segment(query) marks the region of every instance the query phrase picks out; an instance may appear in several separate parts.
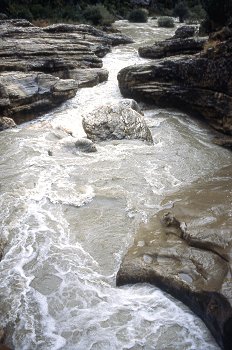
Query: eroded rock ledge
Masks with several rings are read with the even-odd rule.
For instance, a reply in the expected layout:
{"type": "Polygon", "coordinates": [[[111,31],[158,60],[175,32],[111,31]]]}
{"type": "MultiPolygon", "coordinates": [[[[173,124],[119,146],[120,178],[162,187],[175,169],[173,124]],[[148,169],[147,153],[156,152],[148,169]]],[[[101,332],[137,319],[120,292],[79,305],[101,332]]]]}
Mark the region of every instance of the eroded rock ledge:
{"type": "Polygon", "coordinates": [[[232,135],[232,77],[231,73],[232,69],[232,34],[230,39],[219,44],[205,52],[189,57],[176,57],[160,60],[154,60],[147,64],[127,67],[120,71],[118,75],[118,79],[121,92],[126,97],[132,98],[165,107],[175,107],[181,109],[195,112],[204,117],[211,126],[220,132],[232,135]]]}
{"type": "Polygon", "coordinates": [[[23,120],[26,113],[26,119],[32,119],[37,115],[52,108],[75,95],[78,88],[93,86],[108,79],[108,71],[102,68],[102,57],[111,50],[111,46],[131,42],[131,39],[120,34],[109,34],[88,25],[80,25],[58,24],[44,28],[36,27],[26,20],[1,20],[0,26],[0,117],[10,117],[18,120],[23,120]]]}
{"type": "Polygon", "coordinates": [[[139,47],[138,52],[141,57],[153,59],[158,59],[178,55],[188,55],[197,53],[202,50],[207,39],[206,37],[199,37],[196,35],[198,30],[196,26],[182,26],[177,29],[174,36],[172,38],[162,41],[156,42],[152,45],[147,46],[139,47]]]}
{"type": "MultiPolygon", "coordinates": [[[[211,191],[217,194],[218,205],[223,205],[225,192],[223,183],[216,179],[211,181],[205,189],[204,181],[195,184],[193,188],[184,189],[177,194],[168,196],[165,200],[164,207],[168,203],[173,203],[171,213],[163,209],[158,213],[146,224],[142,224],[136,234],[134,243],[124,257],[117,275],[116,282],[118,286],[144,282],[150,283],[162,289],[183,302],[204,321],[222,349],[230,350],[232,342],[232,291],[231,268],[231,248],[232,244],[231,231],[231,220],[229,212],[214,213],[213,208],[215,204],[209,194],[211,191]]],[[[228,167],[228,175],[232,168],[228,167]]]]}

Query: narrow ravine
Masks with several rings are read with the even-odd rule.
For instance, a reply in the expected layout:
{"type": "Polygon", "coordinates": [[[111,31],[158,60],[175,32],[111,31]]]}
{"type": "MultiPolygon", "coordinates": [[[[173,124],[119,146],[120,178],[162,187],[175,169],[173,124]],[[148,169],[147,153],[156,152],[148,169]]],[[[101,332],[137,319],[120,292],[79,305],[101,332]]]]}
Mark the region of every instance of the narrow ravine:
{"type": "Polygon", "coordinates": [[[131,243],[140,224],[147,221],[156,213],[165,208],[170,208],[181,193],[181,199],[186,200],[195,194],[197,182],[209,187],[212,194],[212,207],[208,208],[203,198],[201,204],[205,211],[202,218],[202,227],[210,221],[210,230],[219,229],[222,214],[232,217],[229,194],[231,190],[231,180],[227,172],[232,160],[231,152],[212,144],[210,130],[202,123],[181,112],[143,106],[146,119],[154,137],[154,145],[148,145],[140,141],[110,141],[97,144],[98,152],[89,154],[79,152],[65,139],[58,139],[56,135],[57,127],[69,130],[77,137],[85,136],[81,123],[83,114],[114,99],[122,99],[117,84],[117,71],[128,65],[144,62],[137,54],[137,49],[140,44],[164,39],[172,34],[172,29],[158,29],[154,20],[145,25],[130,24],[126,21],[119,21],[116,25],[122,32],[133,37],[136,43],[115,48],[104,59],[104,67],[110,71],[109,81],[92,88],[81,89],[74,98],[52,112],[33,122],[24,124],[19,128],[1,132],[1,149],[0,173],[1,231],[7,243],[4,257],[0,264],[0,322],[8,331],[7,344],[16,350],[38,349],[43,350],[95,350],[148,349],[165,350],[217,350],[218,346],[204,324],[181,303],[153,286],[145,285],[115,287],[115,277],[123,255],[131,243]],[[216,192],[219,187],[221,196],[216,192]]]}

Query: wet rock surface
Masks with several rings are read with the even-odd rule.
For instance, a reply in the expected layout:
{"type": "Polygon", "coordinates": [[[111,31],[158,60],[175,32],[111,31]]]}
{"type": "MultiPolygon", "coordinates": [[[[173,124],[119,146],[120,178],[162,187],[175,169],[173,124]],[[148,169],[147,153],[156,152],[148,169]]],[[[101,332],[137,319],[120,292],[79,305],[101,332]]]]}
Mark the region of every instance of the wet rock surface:
{"type": "Polygon", "coordinates": [[[174,38],[187,38],[192,37],[198,34],[198,27],[196,26],[186,25],[182,25],[184,26],[179,27],[175,32],[174,38]]]}
{"type": "Polygon", "coordinates": [[[108,104],[98,108],[94,110],[90,113],[82,118],[83,127],[86,133],[88,138],[93,141],[97,141],[129,139],[140,139],[144,141],[153,142],[151,133],[138,106],[136,102],[132,100],[125,100],[117,103],[108,104]]]}
{"type": "Polygon", "coordinates": [[[203,48],[206,42],[207,38],[200,37],[196,36],[197,32],[197,26],[182,26],[177,29],[174,36],[172,38],[162,41],[156,42],[152,45],[141,47],[138,50],[139,55],[145,58],[158,59],[172,56],[181,55],[187,55],[194,54],[200,52],[203,48]]]}
{"type": "MultiPolygon", "coordinates": [[[[1,238],[0,241],[0,262],[2,258],[5,245],[5,243],[1,238]]],[[[0,333],[0,340],[1,338],[1,331],[0,333]]]]}
{"type": "Polygon", "coordinates": [[[226,147],[227,148],[232,149],[232,136],[226,136],[226,135],[221,137],[219,136],[215,137],[213,141],[216,144],[220,146],[226,147]]]}
{"type": "Polygon", "coordinates": [[[80,139],[77,139],[75,142],[75,148],[76,146],[77,150],[79,150],[83,152],[89,153],[96,152],[97,150],[97,149],[94,143],[90,140],[83,138],[80,139]]]}
{"type": "Polygon", "coordinates": [[[186,38],[182,39],[176,38],[178,39],[168,39],[164,41],[158,42],[150,46],[140,47],[138,51],[140,56],[146,58],[157,59],[171,56],[187,54],[194,54],[202,50],[206,41],[206,38],[186,38]]]}
{"type": "Polygon", "coordinates": [[[16,125],[14,121],[13,120],[13,119],[5,117],[0,117],[0,131],[4,130],[9,128],[16,127],[16,125]]]}
{"type": "Polygon", "coordinates": [[[35,117],[34,111],[42,112],[46,111],[75,95],[78,87],[86,87],[93,86],[108,79],[108,72],[102,68],[102,62],[101,58],[110,51],[111,46],[131,42],[131,39],[120,34],[109,34],[88,25],[55,24],[44,28],[36,27],[26,20],[0,20],[0,58],[0,116],[15,118],[19,121],[24,121],[24,112],[27,113],[26,119],[35,117]]]}
{"type": "Polygon", "coordinates": [[[66,80],[60,79],[49,74],[34,72],[36,73],[14,72],[8,72],[0,74],[0,114],[9,116],[17,122],[19,122],[32,119],[41,113],[53,108],[66,100],[75,96],[78,86],[75,80],[68,79],[66,80]]]}
{"type": "Polygon", "coordinates": [[[185,58],[183,56],[160,60],[155,60],[143,65],[127,67],[120,71],[118,75],[119,86],[123,96],[165,107],[175,107],[183,110],[192,111],[204,117],[211,126],[217,130],[232,135],[232,78],[231,74],[232,68],[232,38],[217,45],[216,47],[197,55],[185,58]]]}
{"type": "MultiPolygon", "coordinates": [[[[136,235],[134,243],[124,257],[117,275],[117,285],[146,282],[153,284],[169,293],[189,306],[205,323],[212,333],[222,349],[231,349],[232,339],[232,292],[231,269],[231,249],[232,243],[231,232],[232,224],[229,212],[215,213],[215,204],[223,203],[223,193],[224,184],[218,180],[214,180],[205,187],[204,182],[198,181],[193,189],[182,190],[178,194],[167,197],[162,205],[172,207],[168,212],[164,208],[146,224],[142,224],[136,235]]],[[[228,177],[232,168],[228,167],[228,177]]]]}

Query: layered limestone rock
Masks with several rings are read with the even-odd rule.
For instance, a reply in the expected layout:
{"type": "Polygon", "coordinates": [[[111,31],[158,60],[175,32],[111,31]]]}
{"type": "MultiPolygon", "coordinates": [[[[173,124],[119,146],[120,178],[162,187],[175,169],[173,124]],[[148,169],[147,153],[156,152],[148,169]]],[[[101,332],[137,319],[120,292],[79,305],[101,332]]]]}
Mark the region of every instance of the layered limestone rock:
{"type": "Polygon", "coordinates": [[[26,20],[1,20],[0,23],[0,103],[0,117],[10,117],[18,121],[22,121],[33,118],[41,112],[47,111],[67,99],[75,96],[78,87],[87,87],[92,86],[107,80],[108,76],[108,72],[102,68],[102,57],[110,51],[111,46],[131,42],[131,39],[120,34],[109,34],[88,25],[80,25],[58,24],[43,28],[36,27],[26,20]]]}
{"type": "Polygon", "coordinates": [[[232,37],[231,39],[221,43],[205,52],[192,57],[180,57],[162,60],[154,60],[147,64],[127,67],[120,71],[118,75],[119,86],[123,96],[165,107],[175,107],[181,109],[195,112],[204,117],[211,126],[217,130],[232,135],[232,77],[231,73],[232,69],[232,37]]]}
{"type": "Polygon", "coordinates": [[[70,98],[75,96],[78,86],[75,80],[68,79],[66,80],[60,79],[49,74],[39,73],[11,72],[8,72],[0,74],[0,114],[9,116],[18,122],[32,119],[37,116],[42,112],[44,112],[58,105],[62,102],[70,98]]]}
{"type": "Polygon", "coordinates": [[[127,100],[117,102],[105,105],[94,110],[90,113],[83,117],[83,127],[86,133],[88,138],[93,141],[97,141],[129,139],[140,139],[152,143],[153,141],[151,133],[138,106],[135,101],[127,100]]]}
{"type": "Polygon", "coordinates": [[[139,55],[144,58],[157,59],[177,55],[181,55],[186,54],[184,55],[194,54],[202,50],[206,41],[206,38],[197,38],[194,37],[190,38],[179,39],[181,38],[173,39],[166,39],[165,41],[157,42],[150,46],[146,46],[138,48],[139,55]]]}
{"type": "MultiPolygon", "coordinates": [[[[225,194],[223,184],[218,180],[214,180],[205,189],[205,184],[197,183],[193,188],[183,191],[177,195],[172,195],[164,201],[168,203],[173,202],[175,206],[171,213],[163,210],[156,215],[146,224],[142,224],[136,235],[134,243],[124,257],[117,275],[116,282],[118,286],[126,284],[146,282],[154,285],[169,293],[186,304],[203,320],[214,336],[221,348],[227,350],[231,349],[232,339],[232,291],[231,268],[231,246],[232,246],[230,213],[225,212],[217,213],[213,211],[215,203],[209,193],[214,192],[213,197],[218,201],[217,205],[223,204],[225,194]]],[[[228,173],[232,170],[230,166],[228,173]]]]}
{"type": "Polygon", "coordinates": [[[162,41],[156,42],[152,45],[141,47],[138,50],[138,52],[141,57],[155,59],[163,58],[171,56],[180,55],[187,55],[194,54],[200,52],[203,48],[207,38],[201,38],[196,36],[197,32],[197,26],[182,26],[177,29],[174,36],[172,38],[162,41]]]}
{"type": "Polygon", "coordinates": [[[69,72],[76,69],[97,68],[102,68],[102,61],[98,56],[102,57],[109,51],[111,46],[131,42],[131,38],[118,34],[108,34],[87,25],[78,25],[58,24],[43,28],[35,27],[28,22],[23,20],[8,20],[6,21],[0,21],[0,29],[1,33],[0,46],[0,57],[2,58],[0,64],[0,71],[39,71],[52,74],[64,78],[70,78],[69,72]]]}

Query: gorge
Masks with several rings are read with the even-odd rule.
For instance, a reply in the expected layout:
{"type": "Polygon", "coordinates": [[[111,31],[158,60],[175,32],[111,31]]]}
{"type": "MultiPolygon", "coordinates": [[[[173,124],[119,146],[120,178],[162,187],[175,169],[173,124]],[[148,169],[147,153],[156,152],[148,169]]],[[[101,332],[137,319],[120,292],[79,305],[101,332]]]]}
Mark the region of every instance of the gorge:
{"type": "MultiPolygon", "coordinates": [[[[120,265],[124,263],[129,250],[135,260],[140,253],[144,275],[147,269],[158,263],[169,274],[169,263],[177,260],[178,278],[183,289],[195,279],[195,283],[209,284],[212,291],[222,286],[228,301],[231,297],[231,279],[229,267],[231,236],[231,151],[212,143],[214,133],[205,122],[176,109],[158,107],[142,103],[138,106],[132,102],[133,108],[142,117],[141,108],[153,139],[108,139],[96,142],[96,152],[87,153],[75,147],[75,142],[86,137],[81,121],[108,106],[115,106],[124,101],[117,84],[117,74],[130,64],[135,75],[141,70],[141,77],[149,73],[142,68],[150,65],[149,60],[138,56],[137,51],[139,47],[169,38],[175,33],[173,29],[158,28],[156,20],[151,20],[143,25],[119,21],[114,26],[124,34],[118,43],[125,43],[125,35],[134,38],[125,45],[111,47],[113,39],[109,34],[103,39],[84,25],[82,33],[76,33],[76,27],[68,27],[77,45],[71,46],[61,59],[45,64],[43,51],[38,67],[34,66],[33,47],[27,47],[27,60],[19,59],[24,84],[17,88],[13,85],[9,94],[18,102],[12,110],[8,95],[2,94],[1,106],[5,117],[15,116],[17,122],[27,110],[28,118],[36,111],[33,104],[39,102],[38,92],[55,103],[48,83],[39,84],[34,72],[37,68],[41,76],[49,74],[49,82],[58,83],[57,89],[52,85],[52,93],[59,91],[60,100],[65,95],[66,102],[45,114],[41,108],[40,117],[1,132],[1,177],[0,181],[2,256],[0,267],[1,284],[0,293],[1,327],[6,328],[5,344],[14,349],[148,349],[215,350],[219,348],[206,326],[183,304],[158,288],[147,283],[115,287],[115,280],[121,285],[129,280],[120,281],[120,265]],[[185,236],[190,245],[160,226],[160,220],[169,211],[188,227],[185,236]],[[30,99],[25,98],[25,77],[28,73],[31,78],[26,82],[36,94],[30,99]],[[80,48],[83,60],[72,59],[80,48]],[[183,261],[177,259],[177,254],[183,255],[183,261]],[[200,240],[205,246],[195,247],[200,240]],[[206,245],[210,245],[210,249],[204,251],[206,245]],[[190,250],[193,257],[187,258],[190,250]],[[209,251],[215,248],[216,254],[209,251]]],[[[42,31],[36,39],[39,46],[42,37],[53,48],[46,55],[53,56],[55,51],[62,55],[62,46],[53,47],[56,35],[61,36],[63,41],[68,29],[58,25],[42,31]]],[[[2,74],[17,84],[17,75],[11,72],[16,63],[12,53],[10,61],[2,60],[2,70],[9,71],[2,74]]],[[[18,29],[17,37],[29,42],[30,29],[18,29]]],[[[226,304],[228,314],[222,315],[229,319],[230,307],[226,304]]],[[[216,337],[219,344],[223,348],[223,341],[216,337]]],[[[145,278],[139,282],[152,282],[145,278]]]]}

